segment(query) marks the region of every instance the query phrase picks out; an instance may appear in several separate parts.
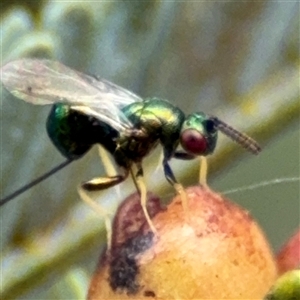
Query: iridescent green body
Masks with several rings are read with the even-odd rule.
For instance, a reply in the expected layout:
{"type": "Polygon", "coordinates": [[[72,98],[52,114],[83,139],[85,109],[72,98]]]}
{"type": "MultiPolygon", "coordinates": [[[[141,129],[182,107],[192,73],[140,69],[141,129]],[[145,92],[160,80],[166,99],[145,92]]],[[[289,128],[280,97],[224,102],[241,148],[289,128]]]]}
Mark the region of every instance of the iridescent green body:
{"type": "Polygon", "coordinates": [[[101,144],[104,148],[110,152],[119,166],[128,169],[132,163],[139,163],[160,143],[163,149],[164,155],[164,166],[167,179],[172,183],[176,181],[167,162],[173,157],[181,159],[193,159],[194,155],[176,151],[180,141],[181,132],[192,128],[198,130],[207,139],[208,143],[205,148],[203,155],[212,153],[216,145],[217,137],[217,133],[212,124],[208,123],[209,117],[202,113],[194,113],[186,118],[183,112],[177,107],[165,100],[152,98],[139,102],[135,102],[124,107],[122,111],[131,123],[134,124],[134,130],[128,134],[119,132],[107,124],[100,121],[95,118],[74,110],[69,106],[65,104],[55,104],[52,109],[48,118],[47,125],[47,130],[50,138],[61,153],[66,157],[70,159],[76,159],[82,156],[95,144],[101,144]]]}
{"type": "MultiPolygon", "coordinates": [[[[141,195],[141,204],[150,228],[155,231],[146,208],[146,196],[147,190],[143,178],[142,160],[160,143],[163,150],[163,159],[162,163],[166,179],[173,185],[178,193],[185,199],[184,189],[177,181],[168,162],[173,158],[186,160],[211,154],[215,150],[217,139],[217,132],[220,131],[254,154],[258,154],[261,150],[259,146],[254,140],[231,127],[216,117],[207,115],[201,112],[191,114],[187,116],[177,107],[167,101],[155,98],[143,99],[131,92],[107,80],[85,74],[72,69],[59,62],[50,60],[26,58],[10,62],[1,67],[1,81],[6,89],[18,98],[35,105],[54,105],[47,120],[47,129],[49,137],[60,152],[68,160],[1,200],[0,205],[2,205],[50,176],[76,159],[81,158],[94,144],[100,144],[111,154],[120,170],[117,175],[95,178],[82,184],[79,192],[82,199],[94,207],[91,200],[84,191],[102,190],[113,186],[125,180],[130,172],[141,195]],[[137,172],[133,172],[133,164],[137,172]],[[180,144],[181,149],[177,149],[180,144]]],[[[106,170],[112,169],[106,164],[106,170]]]]}
{"type": "Polygon", "coordinates": [[[103,145],[109,152],[113,153],[116,147],[114,140],[118,135],[118,132],[110,126],[93,117],[87,115],[72,109],[69,105],[63,104],[56,104],[52,106],[46,125],[48,134],[53,143],[63,156],[72,159],[77,159],[83,156],[94,144],[99,143],[103,145]]]}
{"type": "Polygon", "coordinates": [[[183,112],[178,108],[166,101],[153,98],[155,99],[147,99],[142,102],[137,102],[124,107],[122,110],[129,120],[133,123],[135,128],[139,130],[142,130],[143,134],[136,137],[129,137],[122,135],[117,139],[117,142],[120,146],[120,151],[117,151],[115,157],[118,163],[121,164],[118,160],[119,152],[124,154],[126,158],[136,162],[142,161],[142,159],[152,151],[157,145],[159,141],[164,149],[165,155],[169,156],[174,153],[178,145],[181,128],[185,117],[183,112]]]}

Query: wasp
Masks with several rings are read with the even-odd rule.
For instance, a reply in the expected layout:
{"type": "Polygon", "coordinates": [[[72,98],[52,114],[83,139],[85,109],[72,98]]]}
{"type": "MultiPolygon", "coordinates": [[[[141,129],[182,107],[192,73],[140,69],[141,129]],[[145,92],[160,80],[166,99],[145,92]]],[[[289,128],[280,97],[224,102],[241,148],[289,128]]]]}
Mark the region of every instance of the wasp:
{"type": "MultiPolygon", "coordinates": [[[[79,189],[80,197],[102,213],[101,209],[89,197],[86,192],[103,190],[114,186],[122,182],[131,174],[141,196],[141,205],[150,229],[156,232],[146,208],[147,196],[147,190],[143,178],[142,160],[160,144],[163,152],[162,166],[166,180],[182,195],[183,207],[187,206],[184,189],[177,181],[169,164],[171,159],[191,160],[199,156],[204,157],[213,153],[217,143],[218,131],[226,135],[253,154],[258,154],[261,149],[256,141],[228,125],[217,117],[209,115],[203,112],[197,112],[187,115],[179,108],[166,100],[157,98],[149,98],[143,99],[131,92],[111,82],[76,71],[56,61],[40,59],[31,59],[27,58],[10,62],[1,68],[2,75],[1,80],[5,88],[17,98],[36,105],[53,105],[45,125],[50,139],[61,154],[65,157],[66,161],[41,177],[1,200],[2,205],[72,162],[84,156],[94,144],[99,144],[109,152],[115,161],[118,171],[118,175],[95,178],[82,184],[79,189]]],[[[106,217],[106,228],[111,231],[109,223],[106,217]]]]}

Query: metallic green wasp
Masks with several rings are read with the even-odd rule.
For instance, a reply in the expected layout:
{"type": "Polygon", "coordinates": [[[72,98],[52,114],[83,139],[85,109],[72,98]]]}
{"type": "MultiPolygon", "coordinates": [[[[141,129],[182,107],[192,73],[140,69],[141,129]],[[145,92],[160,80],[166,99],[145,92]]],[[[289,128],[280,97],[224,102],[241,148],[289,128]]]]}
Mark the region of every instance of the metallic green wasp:
{"type": "Polygon", "coordinates": [[[165,100],[154,98],[142,99],[136,95],[110,82],[75,71],[56,61],[32,59],[23,59],[8,63],[1,68],[3,85],[12,94],[18,98],[36,105],[53,105],[47,121],[47,130],[50,138],[56,147],[67,160],[61,165],[9,196],[1,200],[1,205],[20,194],[25,190],[41,181],[71,162],[82,157],[94,144],[101,144],[113,157],[119,170],[119,175],[96,178],[82,184],[79,190],[80,195],[85,201],[98,208],[87,195],[86,191],[102,190],[118,184],[125,180],[131,172],[141,195],[141,205],[150,228],[155,231],[146,208],[146,186],[143,180],[142,160],[159,144],[163,147],[163,168],[166,179],[182,196],[183,202],[186,202],[184,189],[177,181],[170,167],[169,162],[172,158],[187,160],[200,156],[206,156],[212,153],[216,146],[218,130],[222,132],[251,152],[255,154],[259,153],[260,147],[254,140],[229,126],[216,117],[200,112],[194,113],[187,116],[177,107],[165,100]],[[179,144],[183,150],[177,150],[179,144]],[[134,165],[137,171],[132,173],[134,165]]]}

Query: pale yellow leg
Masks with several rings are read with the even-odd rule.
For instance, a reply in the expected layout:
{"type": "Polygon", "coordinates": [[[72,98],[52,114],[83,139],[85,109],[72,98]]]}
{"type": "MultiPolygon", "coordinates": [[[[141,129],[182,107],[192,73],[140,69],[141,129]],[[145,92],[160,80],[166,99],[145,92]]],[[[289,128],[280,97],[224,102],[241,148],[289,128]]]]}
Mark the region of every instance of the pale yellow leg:
{"type": "Polygon", "coordinates": [[[200,165],[199,178],[199,182],[203,187],[207,187],[207,179],[208,167],[207,158],[204,156],[200,156],[200,165]]]}
{"type": "Polygon", "coordinates": [[[88,205],[97,213],[102,217],[104,218],[105,225],[107,234],[107,249],[108,251],[111,249],[112,241],[112,222],[110,217],[110,213],[108,212],[100,206],[100,205],[87,195],[87,193],[83,190],[81,186],[78,187],[78,192],[82,200],[88,205]]]}
{"type": "Polygon", "coordinates": [[[136,182],[140,193],[141,200],[141,204],[145,217],[150,228],[152,232],[156,234],[157,232],[152,222],[148,213],[146,203],[147,205],[147,192],[146,185],[142,176],[138,176],[134,178],[136,182]]]}
{"type": "Polygon", "coordinates": [[[111,177],[111,176],[115,176],[117,174],[116,169],[111,160],[106,150],[100,145],[98,145],[98,152],[101,159],[103,163],[103,165],[107,175],[111,177]]]}
{"type": "MultiPolygon", "coordinates": [[[[110,177],[116,176],[117,174],[117,173],[116,169],[109,156],[107,151],[100,145],[98,145],[98,152],[104,167],[106,174],[110,177]]],[[[120,197],[121,195],[120,187],[121,186],[117,185],[113,188],[115,189],[118,196],[120,197]]]]}
{"type": "Polygon", "coordinates": [[[134,172],[135,172],[133,169],[134,166],[132,164],[129,168],[129,171],[134,184],[137,191],[139,192],[139,187],[136,181],[136,177],[134,172]]]}
{"type": "Polygon", "coordinates": [[[175,182],[174,187],[178,195],[180,195],[182,204],[183,210],[187,218],[189,218],[188,200],[188,198],[186,192],[184,188],[181,184],[175,182]]]}
{"type": "Polygon", "coordinates": [[[163,151],[160,151],[159,160],[158,158],[158,163],[157,167],[156,167],[154,172],[156,173],[157,172],[161,170],[159,169],[162,169],[164,157],[164,155],[163,151]]]}

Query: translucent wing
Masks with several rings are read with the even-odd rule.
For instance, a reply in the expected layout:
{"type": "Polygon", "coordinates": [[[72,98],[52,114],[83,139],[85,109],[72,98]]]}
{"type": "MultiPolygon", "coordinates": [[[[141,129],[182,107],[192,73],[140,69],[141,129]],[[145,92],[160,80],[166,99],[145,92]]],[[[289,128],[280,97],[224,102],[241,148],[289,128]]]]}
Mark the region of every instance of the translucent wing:
{"type": "Polygon", "coordinates": [[[11,62],[1,67],[1,80],[5,88],[16,97],[33,104],[42,105],[58,103],[64,103],[69,105],[74,109],[95,117],[118,130],[123,130],[133,126],[122,112],[121,108],[134,102],[143,101],[140,97],[108,81],[96,78],[76,71],[56,61],[32,59],[22,59],[11,62]]]}

